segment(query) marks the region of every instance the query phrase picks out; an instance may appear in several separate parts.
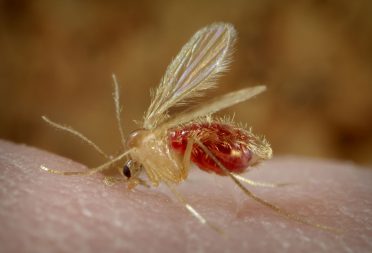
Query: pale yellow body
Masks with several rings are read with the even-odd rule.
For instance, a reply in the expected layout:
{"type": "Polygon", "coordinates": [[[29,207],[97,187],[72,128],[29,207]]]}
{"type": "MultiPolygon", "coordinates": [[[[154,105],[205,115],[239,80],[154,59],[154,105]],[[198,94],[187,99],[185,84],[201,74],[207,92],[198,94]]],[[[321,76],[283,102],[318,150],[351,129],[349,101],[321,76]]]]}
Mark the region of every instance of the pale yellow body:
{"type": "Polygon", "coordinates": [[[173,151],[169,146],[166,134],[159,134],[158,132],[149,130],[137,130],[130,135],[127,142],[128,149],[131,149],[130,156],[138,167],[137,170],[141,170],[143,168],[149,180],[153,186],[158,186],[160,182],[173,183],[179,183],[186,179],[188,172],[188,168],[185,167],[180,156],[173,151]],[[165,136],[158,136],[163,135],[165,136]]]}

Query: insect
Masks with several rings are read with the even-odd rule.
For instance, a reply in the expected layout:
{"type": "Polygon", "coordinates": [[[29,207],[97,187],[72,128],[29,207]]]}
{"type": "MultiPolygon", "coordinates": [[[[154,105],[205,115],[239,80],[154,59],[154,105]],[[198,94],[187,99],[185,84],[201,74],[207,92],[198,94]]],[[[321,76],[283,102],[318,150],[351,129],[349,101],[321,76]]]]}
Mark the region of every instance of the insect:
{"type": "Polygon", "coordinates": [[[228,107],[247,100],[266,90],[265,86],[259,86],[241,89],[213,99],[186,110],[174,116],[169,114],[169,109],[177,106],[184,105],[193,99],[202,96],[205,91],[215,86],[217,78],[228,69],[236,37],[236,32],[233,26],[227,23],[215,23],[201,29],[192,36],[169,66],[157,89],[151,93],[151,103],[144,116],[142,127],[131,133],[125,140],[120,117],[120,104],[118,83],[114,75],[114,99],[118,126],[124,151],[118,157],[111,157],[102,151],[98,146],[76,130],[56,123],[43,116],[43,119],[53,126],[78,136],[94,148],[108,160],[105,164],[85,172],[74,172],[54,170],[42,165],[40,168],[51,173],[66,175],[90,175],[107,169],[114,165],[121,164],[120,168],[121,178],[112,180],[125,181],[130,189],[140,185],[155,187],[162,183],[166,185],[189,212],[203,224],[214,226],[189,204],[186,199],[177,191],[176,186],[187,179],[191,163],[195,164],[202,170],[231,178],[244,193],[256,201],[270,208],[279,214],[288,218],[324,229],[329,229],[322,225],[314,224],[296,216],[256,196],[242,184],[245,183],[272,187],[273,185],[250,181],[239,174],[259,163],[272,157],[272,150],[265,138],[254,134],[251,130],[241,127],[229,120],[213,117],[214,113],[228,107]]]}

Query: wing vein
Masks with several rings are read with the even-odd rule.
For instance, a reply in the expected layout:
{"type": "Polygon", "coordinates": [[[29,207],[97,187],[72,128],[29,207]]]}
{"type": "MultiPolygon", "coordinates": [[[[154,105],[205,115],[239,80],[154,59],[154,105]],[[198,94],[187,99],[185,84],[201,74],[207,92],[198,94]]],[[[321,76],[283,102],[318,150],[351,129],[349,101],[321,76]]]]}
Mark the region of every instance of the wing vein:
{"type": "Polygon", "coordinates": [[[148,129],[152,129],[169,118],[168,114],[168,110],[172,107],[184,104],[194,98],[201,96],[205,90],[215,87],[215,81],[219,76],[228,66],[236,35],[235,30],[232,25],[224,23],[216,23],[199,30],[185,45],[177,56],[168,67],[166,72],[161,81],[159,86],[152,96],[152,100],[148,110],[145,114],[144,119],[144,128],[148,129]]]}

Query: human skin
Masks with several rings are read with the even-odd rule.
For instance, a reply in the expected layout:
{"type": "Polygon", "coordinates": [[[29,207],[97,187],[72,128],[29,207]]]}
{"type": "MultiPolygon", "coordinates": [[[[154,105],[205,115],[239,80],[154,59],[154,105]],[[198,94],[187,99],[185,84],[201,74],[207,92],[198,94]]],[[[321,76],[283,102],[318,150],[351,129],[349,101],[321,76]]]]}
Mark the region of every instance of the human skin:
{"type": "Polygon", "coordinates": [[[341,233],[328,232],[284,218],[246,196],[234,184],[229,178],[214,175],[192,168],[189,178],[178,188],[192,205],[196,209],[211,222],[222,229],[223,234],[219,234],[209,227],[201,224],[187,212],[183,206],[164,187],[148,189],[142,186],[129,191],[123,183],[110,186],[104,184],[102,175],[98,174],[87,177],[54,175],[40,170],[40,165],[63,170],[87,170],[85,166],[62,157],[35,148],[0,140],[0,252],[265,252],[372,252],[372,171],[358,167],[351,163],[337,162],[289,157],[279,157],[263,163],[245,175],[251,179],[269,182],[288,182],[292,184],[285,187],[267,188],[247,186],[254,192],[261,197],[289,211],[314,222],[340,229],[341,233]]]}

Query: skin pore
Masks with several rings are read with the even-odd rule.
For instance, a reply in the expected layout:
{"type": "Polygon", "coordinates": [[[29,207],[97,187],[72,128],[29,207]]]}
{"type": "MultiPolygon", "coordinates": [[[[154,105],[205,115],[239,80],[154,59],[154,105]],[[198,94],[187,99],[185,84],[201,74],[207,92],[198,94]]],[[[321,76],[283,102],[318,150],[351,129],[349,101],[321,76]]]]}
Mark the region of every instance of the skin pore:
{"type": "Polygon", "coordinates": [[[201,224],[187,212],[165,187],[155,188],[138,187],[130,192],[124,184],[108,186],[103,183],[103,176],[98,174],[87,177],[73,176],[69,177],[45,173],[39,169],[41,164],[61,170],[86,170],[86,167],[68,159],[33,148],[0,140],[0,223],[0,248],[2,252],[90,252],[94,251],[119,252],[297,252],[370,252],[372,248],[371,236],[372,222],[371,216],[372,210],[372,171],[358,167],[350,163],[346,163],[291,157],[280,157],[264,163],[244,175],[250,179],[275,183],[292,183],[291,185],[275,188],[247,187],[253,192],[262,198],[313,222],[341,229],[341,234],[327,232],[283,218],[272,211],[250,199],[240,191],[231,179],[207,173],[192,167],[189,178],[177,188],[186,197],[190,204],[212,223],[222,229],[223,235],[218,234],[207,226],[201,224]]]}

